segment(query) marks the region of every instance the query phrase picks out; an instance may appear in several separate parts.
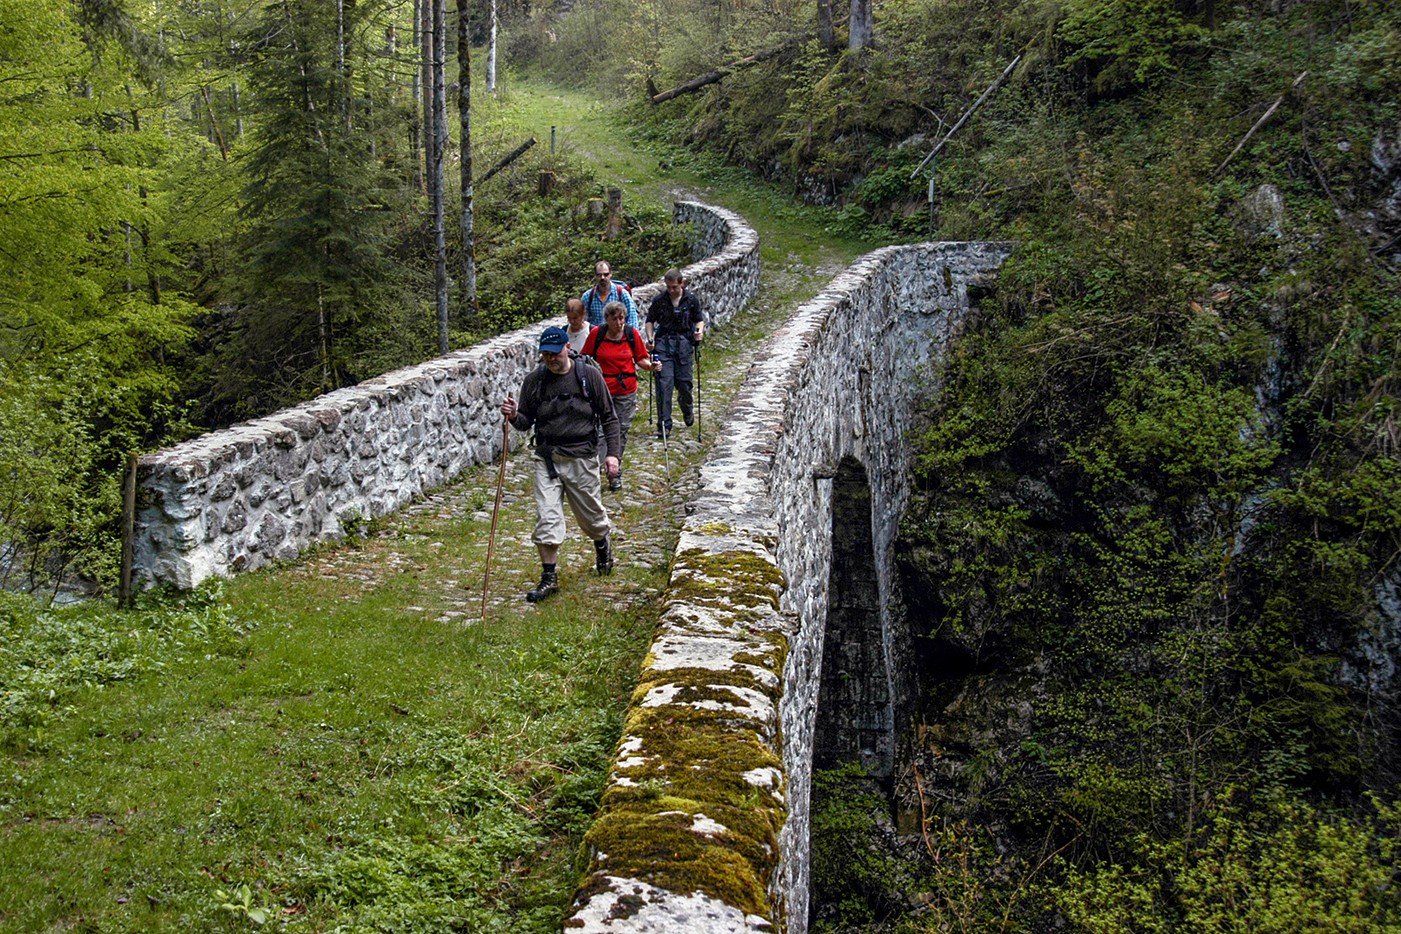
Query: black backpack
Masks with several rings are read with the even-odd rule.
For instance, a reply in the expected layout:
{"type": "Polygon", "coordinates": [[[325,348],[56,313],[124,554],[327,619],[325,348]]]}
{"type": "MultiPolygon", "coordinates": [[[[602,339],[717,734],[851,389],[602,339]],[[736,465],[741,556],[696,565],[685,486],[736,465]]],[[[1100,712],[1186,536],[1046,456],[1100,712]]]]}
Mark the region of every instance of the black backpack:
{"type": "MultiPolygon", "coordinates": [[[[571,352],[571,359],[574,364],[573,370],[578,384],[581,397],[588,403],[593,414],[596,427],[602,419],[597,401],[593,397],[590,381],[584,377],[584,368],[589,367],[603,375],[596,360],[592,356],[571,352]]],[[[532,395],[532,410],[538,413],[540,402],[540,386],[549,369],[541,362],[533,372],[534,378],[531,383],[532,395]]],[[[610,405],[612,397],[606,397],[610,405]]]]}

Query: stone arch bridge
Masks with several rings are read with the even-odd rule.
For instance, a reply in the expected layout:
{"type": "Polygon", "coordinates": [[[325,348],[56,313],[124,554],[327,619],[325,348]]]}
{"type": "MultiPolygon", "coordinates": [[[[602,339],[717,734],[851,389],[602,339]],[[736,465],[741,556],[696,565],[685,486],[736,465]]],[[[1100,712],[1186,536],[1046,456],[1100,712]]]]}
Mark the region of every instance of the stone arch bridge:
{"type": "MultiPolygon", "coordinates": [[[[565,930],[635,932],[804,931],[807,927],[809,782],[813,766],[859,759],[875,777],[889,777],[914,688],[906,674],[911,648],[891,549],[908,490],[905,436],[914,398],[937,389],[939,363],[969,313],[969,291],[995,272],[1010,251],[1004,244],[934,243],[882,249],[859,259],[766,341],[708,454],[679,539],[657,635],[643,666],[599,814],[586,839],[591,863],[565,923],[565,930]]],[[[135,565],[146,582],[167,581],[182,587],[291,557],[315,542],[341,538],[356,522],[387,513],[501,451],[498,400],[533,366],[539,324],[145,457],[140,463],[135,565]]],[[[758,284],[758,237],[737,215],[711,206],[681,201],[676,219],[693,223],[696,261],[683,271],[720,328],[753,296],[758,284]]],[[[657,282],[634,290],[639,303],[649,302],[662,286],[657,282]]]]}

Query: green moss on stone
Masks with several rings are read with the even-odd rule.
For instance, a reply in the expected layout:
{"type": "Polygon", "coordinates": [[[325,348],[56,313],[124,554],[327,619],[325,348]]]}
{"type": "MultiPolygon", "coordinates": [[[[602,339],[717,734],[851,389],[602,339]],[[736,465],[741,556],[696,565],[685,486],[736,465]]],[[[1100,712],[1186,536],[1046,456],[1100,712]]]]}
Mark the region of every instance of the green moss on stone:
{"type": "Polygon", "coordinates": [[[678,577],[691,579],[680,582],[703,592],[714,592],[714,596],[745,605],[767,604],[778,609],[778,596],[786,587],[784,575],[774,563],[747,551],[730,551],[713,553],[697,548],[681,551],[673,572],[672,591],[677,591],[678,577]]]}
{"type": "Polygon", "coordinates": [[[655,657],[648,655],[623,732],[637,765],[619,771],[630,783],[610,785],[604,793],[600,815],[586,837],[587,847],[600,856],[591,868],[596,885],[600,873],[638,879],[679,894],[701,892],[749,913],[768,916],[767,883],[778,860],[778,836],[785,814],[784,802],[771,788],[752,785],[743,775],[761,769],[782,770],[776,724],[743,711],[746,701],[731,688],[755,690],[777,706],[780,688],[762,683],[760,673],[741,666],[750,664],[770,672],[781,672],[788,647],[787,635],[773,631],[772,621],[785,580],[775,565],[752,552],[732,551],[716,554],[689,548],[678,557],[668,595],[674,603],[704,607],[749,634],[749,646],[741,645],[733,666],[719,671],[695,666],[654,671],[655,657]],[[679,687],[672,703],[654,707],[639,706],[647,692],[665,684],[679,687]],[[699,813],[726,828],[710,835],[690,829],[699,813]],[[708,701],[739,709],[707,710],[694,705],[708,701]]]}
{"type": "Polygon", "coordinates": [[[712,838],[692,832],[690,814],[659,814],[615,813],[602,816],[588,833],[586,842],[604,857],[598,868],[611,875],[638,879],[679,894],[704,893],[753,914],[767,916],[766,880],[768,875],[763,864],[769,860],[762,855],[759,861],[747,858],[735,848],[734,834],[724,833],[712,838]]]}
{"type": "MultiPolygon", "coordinates": [[[[639,701],[646,691],[662,685],[674,683],[689,688],[694,687],[727,685],[750,688],[770,695],[771,689],[759,682],[754,674],[742,668],[722,670],[694,667],[680,667],[668,669],[644,669],[637,689],[634,693],[633,702],[639,701]]],[[[766,670],[773,662],[771,657],[745,654],[749,657],[768,660],[764,661],[752,661],[747,663],[766,670]]],[[[736,695],[730,694],[731,702],[736,695]]]]}

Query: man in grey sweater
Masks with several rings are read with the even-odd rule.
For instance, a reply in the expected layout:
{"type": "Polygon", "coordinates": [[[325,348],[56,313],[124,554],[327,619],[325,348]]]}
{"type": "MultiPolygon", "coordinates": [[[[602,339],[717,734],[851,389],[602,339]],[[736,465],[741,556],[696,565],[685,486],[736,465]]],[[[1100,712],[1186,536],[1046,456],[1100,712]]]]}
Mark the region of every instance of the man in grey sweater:
{"type": "Polygon", "coordinates": [[[572,358],[564,328],[550,327],[543,332],[539,347],[541,362],[522,382],[519,402],[508,395],[499,410],[517,430],[535,429],[534,485],[537,520],[533,536],[543,568],[539,586],[525,595],[529,602],[540,602],[558,590],[557,557],[566,532],[563,507],[565,498],[584,533],[595,543],[597,573],[603,576],[612,572],[614,563],[610,537],[611,525],[602,501],[597,456],[596,424],[601,424],[606,445],[605,470],[611,476],[618,474],[621,444],[619,427],[605,380],[599,368],[572,358]]]}

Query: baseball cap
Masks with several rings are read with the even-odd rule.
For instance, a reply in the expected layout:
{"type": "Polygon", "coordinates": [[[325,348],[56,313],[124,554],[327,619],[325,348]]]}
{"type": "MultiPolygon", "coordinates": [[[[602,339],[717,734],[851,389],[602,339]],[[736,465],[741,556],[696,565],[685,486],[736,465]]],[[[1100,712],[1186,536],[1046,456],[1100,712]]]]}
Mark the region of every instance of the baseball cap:
{"type": "Polygon", "coordinates": [[[563,328],[552,326],[545,329],[540,337],[539,352],[557,353],[564,349],[569,343],[568,335],[563,328]]]}

